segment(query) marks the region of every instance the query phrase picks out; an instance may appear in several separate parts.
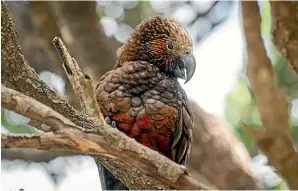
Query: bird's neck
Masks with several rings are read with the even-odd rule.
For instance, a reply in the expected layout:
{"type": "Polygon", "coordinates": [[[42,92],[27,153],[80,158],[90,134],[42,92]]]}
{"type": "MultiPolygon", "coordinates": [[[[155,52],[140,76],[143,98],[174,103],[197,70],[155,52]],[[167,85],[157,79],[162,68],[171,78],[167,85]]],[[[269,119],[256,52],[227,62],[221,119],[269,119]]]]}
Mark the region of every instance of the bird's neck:
{"type": "Polygon", "coordinates": [[[118,57],[116,61],[116,64],[114,68],[115,70],[115,68],[123,66],[123,65],[125,62],[134,61],[140,61],[138,60],[144,61],[148,61],[150,60],[146,54],[142,50],[142,48],[137,45],[136,44],[132,42],[128,42],[121,47],[118,52],[118,57]]]}

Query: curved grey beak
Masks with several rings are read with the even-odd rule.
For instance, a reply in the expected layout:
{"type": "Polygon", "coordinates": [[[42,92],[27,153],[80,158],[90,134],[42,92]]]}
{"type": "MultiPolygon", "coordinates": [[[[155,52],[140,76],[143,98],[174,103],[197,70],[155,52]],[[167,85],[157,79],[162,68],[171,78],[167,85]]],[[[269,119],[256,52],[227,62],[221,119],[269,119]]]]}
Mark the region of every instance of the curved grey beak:
{"type": "Polygon", "coordinates": [[[192,77],[195,71],[196,67],[196,63],[195,58],[193,54],[190,54],[192,55],[182,57],[178,59],[178,61],[177,65],[173,71],[176,77],[186,80],[185,81],[186,84],[192,77]]]}

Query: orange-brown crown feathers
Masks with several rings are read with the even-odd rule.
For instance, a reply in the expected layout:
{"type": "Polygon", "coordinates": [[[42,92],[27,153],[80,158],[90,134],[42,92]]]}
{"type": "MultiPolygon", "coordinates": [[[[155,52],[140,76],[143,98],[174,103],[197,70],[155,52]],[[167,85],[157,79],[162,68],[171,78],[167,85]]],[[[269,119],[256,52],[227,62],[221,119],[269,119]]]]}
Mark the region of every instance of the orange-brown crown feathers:
{"type": "Polygon", "coordinates": [[[140,60],[149,62],[149,63],[157,65],[160,69],[166,72],[171,72],[176,66],[181,58],[186,57],[192,55],[192,40],[190,34],[181,26],[179,22],[173,19],[159,16],[156,16],[152,18],[144,21],[139,24],[134,31],[131,36],[126,43],[122,46],[119,54],[117,66],[121,66],[124,62],[129,61],[135,61],[140,60]]]}
{"type": "Polygon", "coordinates": [[[192,51],[192,42],[191,38],[189,34],[176,20],[159,16],[156,16],[152,18],[144,21],[139,24],[134,31],[131,36],[128,40],[123,46],[121,51],[119,59],[123,62],[124,61],[139,60],[145,60],[152,59],[153,56],[166,56],[164,55],[173,56],[177,56],[177,54],[182,54],[188,51],[192,51]],[[174,49],[168,49],[171,48],[172,45],[174,49]]]}

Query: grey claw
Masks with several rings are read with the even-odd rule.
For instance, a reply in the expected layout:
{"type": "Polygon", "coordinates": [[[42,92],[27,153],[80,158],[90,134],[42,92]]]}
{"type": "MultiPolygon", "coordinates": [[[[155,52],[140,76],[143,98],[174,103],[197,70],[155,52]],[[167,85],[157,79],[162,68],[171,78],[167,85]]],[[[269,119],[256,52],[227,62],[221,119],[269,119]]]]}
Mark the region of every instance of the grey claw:
{"type": "Polygon", "coordinates": [[[109,117],[105,117],[105,122],[110,125],[114,128],[117,128],[116,121],[111,120],[111,118],[109,117]]]}
{"type": "Polygon", "coordinates": [[[106,117],[105,120],[106,123],[110,125],[111,125],[112,122],[110,118],[108,117],[106,117]]]}
{"type": "Polygon", "coordinates": [[[117,128],[116,121],[112,121],[111,126],[115,128],[117,128]]]}

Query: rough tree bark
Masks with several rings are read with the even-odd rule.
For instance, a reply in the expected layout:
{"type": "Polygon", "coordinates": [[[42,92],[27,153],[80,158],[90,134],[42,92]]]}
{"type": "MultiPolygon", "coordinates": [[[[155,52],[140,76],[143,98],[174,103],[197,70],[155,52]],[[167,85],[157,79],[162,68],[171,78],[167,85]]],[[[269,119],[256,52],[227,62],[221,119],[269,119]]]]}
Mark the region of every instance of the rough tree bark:
{"type": "MultiPolygon", "coordinates": [[[[255,95],[263,127],[263,129],[248,129],[255,137],[258,147],[267,155],[269,164],[276,168],[277,172],[287,181],[290,189],[298,190],[298,154],[291,138],[289,122],[288,107],[288,103],[286,98],[276,86],[274,82],[274,74],[271,63],[267,55],[261,35],[261,18],[258,3],[254,1],[253,2],[243,1],[242,4],[242,14],[244,30],[246,41],[246,46],[248,58],[247,75],[250,82],[252,91],[255,95]]],[[[298,16],[295,13],[292,17],[298,16]]]]}
{"type": "Polygon", "coordinates": [[[298,75],[298,18],[297,14],[298,10],[298,1],[270,1],[272,18],[272,31],[273,41],[277,48],[282,53],[284,57],[288,59],[289,63],[298,75]]]}

